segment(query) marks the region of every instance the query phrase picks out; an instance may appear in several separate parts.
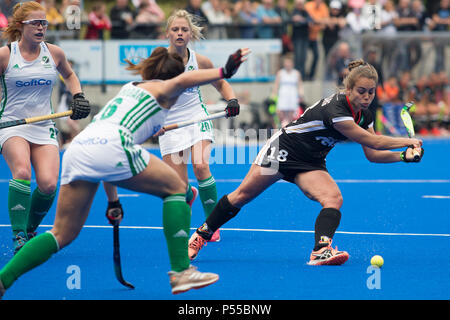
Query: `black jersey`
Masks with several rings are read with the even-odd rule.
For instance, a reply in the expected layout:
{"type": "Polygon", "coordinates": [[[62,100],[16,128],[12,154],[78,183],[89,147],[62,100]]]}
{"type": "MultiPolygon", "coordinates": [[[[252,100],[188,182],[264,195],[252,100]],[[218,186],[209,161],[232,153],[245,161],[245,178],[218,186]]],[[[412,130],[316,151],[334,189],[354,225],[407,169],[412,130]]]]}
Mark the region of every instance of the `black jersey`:
{"type": "Polygon", "coordinates": [[[335,94],[325,99],[322,99],[312,106],[306,109],[300,118],[292,122],[272,137],[258,155],[255,163],[264,167],[271,167],[276,169],[285,175],[286,180],[291,181],[295,177],[296,173],[313,170],[326,170],[325,159],[330,150],[334,147],[336,143],[347,140],[347,138],[334,128],[334,124],[343,121],[354,121],[363,128],[367,129],[373,125],[373,117],[371,112],[367,109],[359,111],[356,115],[347,98],[344,94],[335,94]]]}
{"type": "Polygon", "coordinates": [[[343,121],[354,121],[363,128],[366,129],[373,125],[373,117],[371,113],[368,109],[361,111],[356,115],[347,98],[344,94],[335,94],[325,99],[322,99],[312,106],[306,109],[300,118],[286,126],[283,130],[284,146],[288,145],[295,149],[299,155],[304,160],[323,160],[336,143],[347,140],[348,139],[334,128],[334,124],[343,121]]]}

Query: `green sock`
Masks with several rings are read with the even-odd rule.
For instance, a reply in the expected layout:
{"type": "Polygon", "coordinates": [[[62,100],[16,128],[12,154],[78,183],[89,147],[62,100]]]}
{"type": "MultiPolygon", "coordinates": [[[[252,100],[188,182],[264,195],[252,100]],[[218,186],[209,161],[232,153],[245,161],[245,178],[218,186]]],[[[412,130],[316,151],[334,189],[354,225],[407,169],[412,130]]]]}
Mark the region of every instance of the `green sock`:
{"type": "Polygon", "coordinates": [[[190,202],[192,199],[194,195],[190,184],[188,183],[186,194],[186,202],[190,202]]]}
{"type": "Polygon", "coordinates": [[[189,268],[190,260],[188,256],[188,242],[190,229],[190,217],[191,219],[190,208],[186,202],[186,198],[185,194],[174,194],[165,198],[163,204],[163,223],[164,233],[168,248],[171,267],[171,271],[179,272],[189,268]]]}
{"type": "Polygon", "coordinates": [[[34,232],[42,221],[45,216],[50,209],[52,205],[56,195],[56,190],[50,194],[45,194],[40,191],[39,188],[36,188],[33,193],[31,199],[31,204],[30,209],[27,226],[27,232],[34,232]]]}
{"type": "Polygon", "coordinates": [[[0,279],[5,289],[8,289],[20,276],[48,260],[52,255],[58,251],[59,246],[53,234],[46,232],[28,241],[0,271],[0,279]]]}
{"type": "Polygon", "coordinates": [[[199,180],[199,192],[200,198],[202,203],[206,218],[209,216],[216,205],[217,201],[217,191],[216,184],[215,180],[213,176],[210,177],[204,180],[199,180]]]}
{"type": "Polygon", "coordinates": [[[30,186],[30,181],[26,180],[16,179],[11,179],[9,182],[8,207],[12,230],[15,236],[18,232],[22,232],[26,235],[27,224],[30,205],[30,193],[31,195],[30,186]]]}

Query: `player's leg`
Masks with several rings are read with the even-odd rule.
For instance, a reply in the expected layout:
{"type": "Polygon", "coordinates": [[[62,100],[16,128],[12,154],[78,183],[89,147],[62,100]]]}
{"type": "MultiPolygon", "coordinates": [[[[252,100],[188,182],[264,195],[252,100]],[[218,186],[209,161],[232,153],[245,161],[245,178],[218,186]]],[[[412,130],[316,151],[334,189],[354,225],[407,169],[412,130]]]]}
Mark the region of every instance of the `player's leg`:
{"type": "Polygon", "coordinates": [[[0,282],[4,289],[8,289],[20,276],[45,262],[56,252],[66,246],[76,238],[87,218],[89,211],[91,205],[98,187],[98,183],[93,183],[82,181],[76,181],[69,184],[62,185],[59,194],[57,209],[53,228],[48,232],[42,234],[35,237],[26,243],[23,247],[0,271],[0,282]]]}
{"type": "Polygon", "coordinates": [[[29,238],[35,235],[35,231],[51,207],[56,196],[60,163],[59,149],[54,145],[39,145],[31,144],[31,161],[35,172],[37,187],[32,193],[30,209],[27,226],[27,231],[29,238]]]}
{"type": "MultiPolygon", "coordinates": [[[[195,144],[191,149],[193,170],[199,185],[199,194],[206,218],[209,216],[216,205],[217,201],[217,189],[215,180],[210,170],[209,163],[212,145],[210,140],[202,140],[195,144]]],[[[218,229],[213,235],[210,241],[212,242],[216,242],[220,241],[220,232],[218,229]]]]}
{"type": "Polygon", "coordinates": [[[189,157],[190,152],[188,148],[186,150],[175,153],[168,154],[163,156],[163,161],[176,172],[180,176],[182,180],[186,182],[187,186],[185,191],[186,195],[186,202],[191,206],[196,198],[199,191],[194,187],[190,185],[188,179],[187,164],[189,157]]]}
{"type": "Polygon", "coordinates": [[[2,146],[2,154],[11,171],[12,178],[9,182],[8,199],[8,208],[13,236],[14,251],[16,252],[24,245],[27,240],[27,223],[30,206],[30,184],[31,177],[30,144],[24,139],[20,137],[10,137],[2,146]]]}
{"type": "Polygon", "coordinates": [[[275,182],[282,178],[282,174],[275,170],[268,168],[264,168],[253,163],[250,169],[243,181],[237,189],[231,193],[222,197],[204,224],[198,228],[189,241],[189,256],[192,260],[197,256],[198,252],[212,236],[216,230],[237,215],[241,208],[255,198],[275,182]]]}
{"type": "Polygon", "coordinates": [[[180,177],[178,173],[165,163],[151,154],[147,167],[137,175],[129,179],[112,183],[120,187],[161,197],[163,200],[163,223],[164,233],[168,248],[171,267],[170,278],[173,293],[179,293],[194,288],[199,288],[213,283],[218,280],[218,276],[210,273],[203,273],[198,276],[189,277],[194,273],[198,272],[190,267],[190,261],[188,255],[188,241],[191,215],[189,206],[186,202],[186,184],[180,177]]]}
{"type": "Polygon", "coordinates": [[[326,171],[320,170],[316,170],[298,174],[294,181],[307,197],[320,203],[322,208],[316,220],[315,227],[315,243],[309,264],[313,264],[317,265],[324,264],[343,264],[348,258],[348,252],[340,251],[331,247],[331,243],[336,230],[339,225],[341,217],[340,209],[342,205],[343,201],[341,193],[336,183],[326,171]]]}

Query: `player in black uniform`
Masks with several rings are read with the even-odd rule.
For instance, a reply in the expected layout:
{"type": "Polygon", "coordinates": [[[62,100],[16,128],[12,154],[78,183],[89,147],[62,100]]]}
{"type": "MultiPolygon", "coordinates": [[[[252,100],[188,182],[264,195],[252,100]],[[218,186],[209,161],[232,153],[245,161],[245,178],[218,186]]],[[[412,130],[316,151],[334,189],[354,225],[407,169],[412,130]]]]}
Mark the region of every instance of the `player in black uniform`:
{"type": "Polygon", "coordinates": [[[423,154],[422,141],[414,138],[392,137],[374,134],[373,119],[369,106],[374,98],[378,76],[374,67],[360,59],[349,63],[349,73],[344,82],[344,90],[318,102],[307,109],[299,119],[291,123],[271,137],[259,153],[242,183],[235,191],[222,197],[206,221],[192,236],[189,242],[189,258],[194,259],[209,237],[221,226],[236,215],[244,205],[248,203],[278,180],[282,179],[296,184],[308,198],[319,202],[322,207],[315,224],[315,243],[308,265],[341,265],[349,258],[349,253],[332,248],[332,239],[340,222],[343,199],[339,188],[327,171],[325,160],[328,153],[337,143],[348,139],[361,144],[367,160],[378,163],[409,162],[414,161],[413,148],[421,154],[420,160],[423,154]],[[398,152],[389,150],[407,147],[406,151],[398,152]]]}

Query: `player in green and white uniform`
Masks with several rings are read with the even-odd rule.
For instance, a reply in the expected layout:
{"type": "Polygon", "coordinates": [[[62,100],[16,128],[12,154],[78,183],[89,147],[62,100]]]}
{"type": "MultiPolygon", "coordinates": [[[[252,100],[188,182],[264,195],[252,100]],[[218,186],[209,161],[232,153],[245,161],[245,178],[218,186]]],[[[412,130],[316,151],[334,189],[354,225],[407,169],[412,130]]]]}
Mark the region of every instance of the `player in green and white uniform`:
{"type": "Polygon", "coordinates": [[[145,80],[160,79],[165,81],[134,82],[126,84],[114,98],[104,107],[87,128],[77,135],[65,152],[62,163],[61,183],[55,221],[52,230],[29,241],[0,272],[0,296],[22,274],[46,261],[56,252],[69,244],[76,238],[88,216],[93,199],[101,181],[106,181],[116,186],[161,197],[163,201],[163,227],[168,247],[171,270],[169,274],[173,293],[179,293],[194,288],[200,288],[218,281],[218,275],[210,273],[201,273],[191,266],[188,254],[188,242],[190,223],[190,208],[186,201],[186,184],[173,169],[155,156],[150,154],[139,145],[159,130],[163,125],[167,111],[175,102],[180,93],[190,87],[230,77],[236,72],[240,64],[248,53],[248,49],[239,50],[231,56],[224,68],[201,70],[185,73],[181,57],[175,53],[169,53],[166,48],[160,47],[154,50],[151,55],[136,66],[130,63],[129,69],[139,73],[145,80]]]}
{"type": "MultiPolygon", "coordinates": [[[[79,80],[72,70],[62,50],[57,46],[43,42],[48,23],[44,9],[38,2],[31,2],[15,5],[12,20],[3,35],[10,43],[0,49],[0,68],[2,91],[2,99],[0,105],[0,121],[15,120],[44,115],[52,113],[51,102],[52,90],[59,72],[64,79],[71,93],[76,96],[72,118],[79,119],[88,116],[90,110],[88,102],[83,97],[79,80]],[[81,100],[83,106],[81,111],[78,104],[81,100]]],[[[2,129],[0,133],[0,150],[12,173],[12,178],[9,184],[8,207],[13,233],[14,249],[16,253],[30,237],[34,236],[36,229],[52,205],[56,193],[60,162],[56,129],[53,121],[47,121],[2,129]],[[31,165],[34,169],[38,187],[31,193],[30,183],[32,172],[31,165]]]]}
{"type": "MultiPolygon", "coordinates": [[[[207,121],[167,132],[159,138],[159,143],[164,162],[173,168],[179,174],[182,179],[188,183],[187,161],[191,153],[193,170],[199,185],[198,191],[206,217],[208,217],[217,202],[217,192],[215,180],[209,168],[209,161],[211,150],[211,145],[214,141],[213,125],[211,121],[207,121]]],[[[183,59],[186,73],[199,69],[213,68],[213,64],[210,59],[197,53],[188,47],[190,41],[200,40],[202,28],[196,25],[192,16],[186,10],[179,10],[167,19],[166,36],[169,41],[169,52],[177,52],[183,59]]],[[[201,96],[200,88],[197,86],[186,90],[180,95],[176,103],[171,109],[166,120],[166,125],[180,122],[195,118],[200,118],[208,115],[207,108],[201,96]]],[[[239,112],[239,105],[234,92],[229,83],[223,79],[211,83],[227,102],[227,109],[231,111],[228,116],[236,116],[239,112]]],[[[188,188],[188,200],[193,197],[192,191],[197,192],[194,188],[188,188]]],[[[210,241],[220,241],[219,230],[210,241]]]]}

